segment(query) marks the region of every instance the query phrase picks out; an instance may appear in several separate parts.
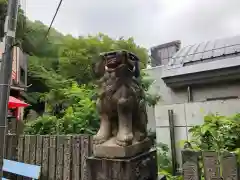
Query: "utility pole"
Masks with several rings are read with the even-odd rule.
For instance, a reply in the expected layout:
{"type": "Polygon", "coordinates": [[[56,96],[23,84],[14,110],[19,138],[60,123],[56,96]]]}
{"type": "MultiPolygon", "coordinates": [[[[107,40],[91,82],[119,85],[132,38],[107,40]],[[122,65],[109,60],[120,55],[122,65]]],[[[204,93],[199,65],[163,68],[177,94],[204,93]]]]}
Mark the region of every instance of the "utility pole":
{"type": "Polygon", "coordinates": [[[4,29],[5,33],[5,37],[4,40],[5,46],[0,69],[0,180],[2,179],[3,175],[3,169],[2,171],[5,149],[5,140],[7,121],[8,109],[8,105],[11,77],[12,71],[13,51],[13,47],[15,39],[16,29],[17,23],[17,19],[19,4],[19,0],[8,0],[8,7],[5,25],[4,29]]]}

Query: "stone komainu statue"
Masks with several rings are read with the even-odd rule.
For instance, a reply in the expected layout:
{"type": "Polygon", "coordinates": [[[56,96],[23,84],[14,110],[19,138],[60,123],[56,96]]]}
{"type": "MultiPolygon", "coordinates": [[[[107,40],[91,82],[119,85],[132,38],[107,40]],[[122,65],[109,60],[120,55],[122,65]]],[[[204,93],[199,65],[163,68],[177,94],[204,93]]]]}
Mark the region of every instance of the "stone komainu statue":
{"type": "Polygon", "coordinates": [[[139,61],[138,57],[133,54],[126,51],[114,51],[100,54],[101,59],[95,66],[94,70],[97,76],[101,77],[99,81],[99,90],[100,88],[99,97],[97,102],[97,106],[100,116],[100,128],[98,132],[93,139],[95,144],[100,144],[105,142],[111,138],[115,138],[115,143],[120,146],[127,146],[132,144],[135,142],[139,142],[143,140],[147,137],[147,117],[146,108],[144,95],[145,97],[144,91],[139,81],[140,72],[139,65],[139,61]]]}

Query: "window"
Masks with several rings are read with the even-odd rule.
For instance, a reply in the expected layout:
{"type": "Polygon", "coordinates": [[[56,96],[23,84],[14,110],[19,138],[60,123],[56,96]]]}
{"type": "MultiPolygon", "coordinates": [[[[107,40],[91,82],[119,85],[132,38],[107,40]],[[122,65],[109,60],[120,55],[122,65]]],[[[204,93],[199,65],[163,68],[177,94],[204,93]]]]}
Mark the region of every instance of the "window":
{"type": "Polygon", "coordinates": [[[26,84],[25,79],[26,74],[24,69],[21,67],[20,68],[20,81],[21,83],[26,84]]]}

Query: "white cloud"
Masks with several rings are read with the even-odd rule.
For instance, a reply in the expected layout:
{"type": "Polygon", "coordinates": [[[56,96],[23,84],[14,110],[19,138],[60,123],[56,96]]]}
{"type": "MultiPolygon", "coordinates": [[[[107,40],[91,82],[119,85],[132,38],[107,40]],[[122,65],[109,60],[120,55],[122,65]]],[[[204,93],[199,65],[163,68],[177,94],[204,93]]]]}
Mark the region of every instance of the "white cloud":
{"type": "MultiPolygon", "coordinates": [[[[148,47],[174,40],[181,40],[184,45],[197,43],[203,41],[228,36],[233,36],[240,33],[240,26],[239,22],[240,16],[240,12],[238,9],[240,6],[240,0],[234,0],[162,0],[124,0],[120,1],[110,0],[100,0],[102,1],[90,0],[86,1],[80,0],[63,0],[63,4],[55,21],[53,26],[60,31],[64,33],[70,33],[76,35],[85,35],[89,33],[96,34],[94,33],[102,32],[114,37],[127,36],[125,37],[133,36],[138,43],[148,47]]],[[[37,19],[49,25],[57,6],[59,0],[32,0],[26,1],[26,13],[30,19],[37,19]]]]}

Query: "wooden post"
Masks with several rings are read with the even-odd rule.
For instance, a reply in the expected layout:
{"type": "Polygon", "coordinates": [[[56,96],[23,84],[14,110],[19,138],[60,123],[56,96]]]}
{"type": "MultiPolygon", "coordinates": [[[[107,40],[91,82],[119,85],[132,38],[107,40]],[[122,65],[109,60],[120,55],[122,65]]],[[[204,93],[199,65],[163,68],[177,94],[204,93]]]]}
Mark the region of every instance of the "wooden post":
{"type": "Polygon", "coordinates": [[[73,136],[72,141],[72,180],[80,180],[81,174],[81,137],[79,136],[73,136]]]}
{"type": "Polygon", "coordinates": [[[56,168],[56,136],[50,136],[50,140],[49,144],[50,142],[49,155],[49,169],[50,169],[49,173],[48,180],[55,180],[56,168]]]}
{"type": "Polygon", "coordinates": [[[89,180],[89,175],[90,175],[88,171],[87,159],[92,155],[90,151],[90,145],[91,147],[90,142],[91,144],[90,139],[91,138],[87,135],[82,135],[81,138],[81,180],[89,180]]]}
{"type": "Polygon", "coordinates": [[[71,141],[71,139],[72,141],[71,136],[65,136],[64,143],[64,163],[63,178],[65,180],[70,180],[71,178],[71,151],[72,153],[71,148],[72,146],[70,145],[72,145],[71,141]]]}
{"type": "Polygon", "coordinates": [[[64,152],[64,136],[57,136],[57,148],[56,163],[56,180],[62,180],[63,174],[64,158],[63,160],[64,152]]]}

